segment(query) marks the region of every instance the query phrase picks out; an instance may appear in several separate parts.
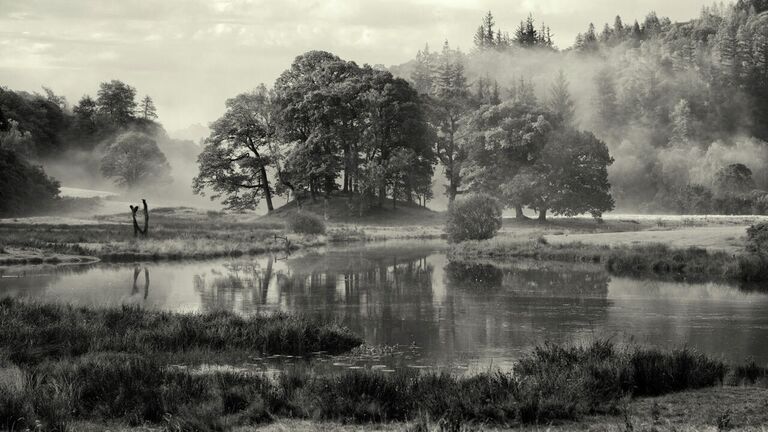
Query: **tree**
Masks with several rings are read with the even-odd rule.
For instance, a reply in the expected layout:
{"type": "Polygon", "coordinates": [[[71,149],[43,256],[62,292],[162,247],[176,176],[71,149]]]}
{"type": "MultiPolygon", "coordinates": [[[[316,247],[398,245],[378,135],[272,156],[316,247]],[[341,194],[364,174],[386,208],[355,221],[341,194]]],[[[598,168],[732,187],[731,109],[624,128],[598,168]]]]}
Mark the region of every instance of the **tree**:
{"type": "Polygon", "coordinates": [[[681,99],[675,106],[671,114],[672,126],[672,134],[670,140],[671,143],[685,144],[690,141],[692,130],[692,117],[689,102],[685,99],[681,99]]]}
{"type": "Polygon", "coordinates": [[[96,122],[97,108],[96,102],[89,95],[84,95],[77,104],[73,107],[74,123],[75,128],[81,133],[87,135],[94,133],[97,128],[96,122]]]}
{"type": "Polygon", "coordinates": [[[21,156],[27,158],[33,156],[34,149],[34,145],[30,132],[19,130],[19,123],[11,118],[7,123],[9,125],[6,130],[0,130],[0,149],[12,151],[21,156]]]}
{"type": "Polygon", "coordinates": [[[607,168],[613,161],[605,144],[589,132],[581,132],[573,128],[564,127],[551,134],[546,145],[542,150],[536,162],[518,174],[519,178],[512,182],[507,193],[515,193],[525,199],[528,206],[539,212],[539,220],[544,222],[548,210],[560,215],[571,216],[589,212],[593,217],[598,218],[606,211],[613,209],[614,201],[610,194],[610,185],[607,174],[607,168]]]}
{"type": "Polygon", "coordinates": [[[207,187],[213,190],[212,199],[225,196],[224,204],[230,209],[255,209],[262,197],[266,200],[268,211],[274,210],[272,199],[273,190],[270,184],[267,170],[273,163],[273,150],[276,146],[277,137],[274,96],[262,85],[254,91],[238,95],[226,101],[226,111],[223,116],[211,124],[211,133],[205,141],[205,147],[198,157],[199,173],[193,181],[193,191],[202,195],[207,187]]]}
{"type": "Polygon", "coordinates": [[[117,137],[107,148],[101,162],[101,171],[104,176],[113,179],[117,185],[131,189],[143,185],[155,184],[169,180],[170,167],[165,156],[160,150],[155,140],[147,135],[137,132],[127,132],[117,137]]]}
{"type": "Polygon", "coordinates": [[[575,113],[574,102],[570,94],[568,82],[563,71],[560,70],[550,90],[550,96],[547,102],[548,107],[559,121],[565,124],[570,124],[573,120],[575,113]]]}
{"type": "Polygon", "coordinates": [[[435,148],[435,153],[444,167],[447,181],[445,194],[451,203],[461,193],[462,173],[462,164],[467,155],[462,146],[461,139],[458,134],[463,116],[469,110],[470,104],[464,69],[458,52],[451,50],[446,42],[442,52],[439,65],[433,83],[430,121],[438,133],[435,148]]]}
{"type": "MultiPolygon", "coordinates": [[[[354,145],[358,142],[359,129],[355,117],[358,110],[358,96],[367,84],[361,76],[361,70],[356,64],[344,61],[334,54],[322,51],[310,51],[296,58],[290,68],[282,73],[275,83],[276,103],[278,107],[278,124],[285,143],[291,143],[291,148],[285,150],[285,176],[297,191],[308,191],[313,200],[321,192],[326,199],[338,186],[335,180],[344,172],[344,189],[348,191],[356,162],[354,145]]],[[[366,74],[384,73],[368,67],[366,74]]]]}
{"type": "Polygon", "coordinates": [[[58,198],[59,192],[59,182],[52,178],[47,176],[41,168],[32,165],[13,151],[0,147],[0,217],[27,215],[44,210],[58,198]]]}
{"type": "Polygon", "coordinates": [[[107,120],[108,122],[118,126],[124,126],[134,119],[134,115],[136,108],[136,89],[118,80],[111,80],[113,81],[101,83],[97,95],[96,103],[98,114],[107,120]]]}
{"type": "Polygon", "coordinates": [[[473,112],[462,129],[462,133],[466,136],[468,157],[465,169],[465,181],[469,190],[478,193],[486,193],[500,198],[504,206],[516,208],[516,218],[524,218],[522,209],[527,201],[519,193],[519,188],[510,188],[508,183],[514,179],[516,174],[535,163],[553,127],[547,119],[548,114],[536,106],[508,100],[498,105],[485,105],[473,112]]]}
{"type": "Polygon", "coordinates": [[[153,120],[157,119],[157,115],[155,106],[153,101],[150,96],[146,95],[141,101],[139,107],[139,113],[140,117],[144,120],[153,120]]]}
{"type": "Polygon", "coordinates": [[[716,173],[714,179],[714,190],[719,195],[735,194],[735,195],[747,193],[755,188],[755,184],[752,175],[752,171],[746,166],[740,163],[736,163],[725,166],[716,173]]]}

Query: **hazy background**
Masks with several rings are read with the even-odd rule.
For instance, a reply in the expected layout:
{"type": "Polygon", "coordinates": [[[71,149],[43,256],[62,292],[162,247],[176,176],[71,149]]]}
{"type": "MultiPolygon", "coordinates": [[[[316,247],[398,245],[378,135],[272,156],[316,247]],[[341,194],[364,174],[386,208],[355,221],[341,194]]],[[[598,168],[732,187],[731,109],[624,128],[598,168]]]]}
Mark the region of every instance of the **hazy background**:
{"type": "Polygon", "coordinates": [[[223,113],[223,100],[263,82],[270,84],[295,56],[311,49],[327,50],[359,63],[392,65],[409,61],[425,43],[438,49],[445,39],[465,51],[472,49],[472,36],[486,10],[492,10],[498,25],[510,32],[529,13],[552,28],[556,45],[562,49],[571,45],[576,35],[592,20],[598,29],[619,13],[627,24],[653,10],[676,21],[696,17],[702,7],[713,2],[700,0],[661,1],[561,0],[309,0],[163,0],[104,1],[100,0],[0,0],[0,84],[16,90],[40,91],[41,84],[53,88],[73,104],[84,94],[96,94],[97,83],[119,78],[155,99],[160,121],[174,137],[196,140],[206,132],[203,127],[223,113]]]}

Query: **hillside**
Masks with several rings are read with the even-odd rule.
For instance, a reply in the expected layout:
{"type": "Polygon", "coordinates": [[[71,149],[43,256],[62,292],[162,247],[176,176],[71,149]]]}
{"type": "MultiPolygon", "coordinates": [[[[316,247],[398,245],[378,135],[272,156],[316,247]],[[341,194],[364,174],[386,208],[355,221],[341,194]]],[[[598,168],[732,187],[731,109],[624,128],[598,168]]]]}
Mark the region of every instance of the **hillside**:
{"type": "MultiPolygon", "coordinates": [[[[320,215],[327,215],[329,221],[335,222],[391,225],[438,224],[443,222],[443,213],[434,211],[414,203],[398,201],[395,208],[393,208],[391,199],[387,199],[383,207],[371,208],[364,212],[363,216],[359,216],[354,198],[344,193],[334,193],[327,201],[321,198],[314,200],[305,200],[302,204],[302,210],[320,215]]],[[[297,204],[295,200],[275,209],[275,210],[265,218],[275,218],[284,219],[289,213],[297,212],[297,204]]]]}

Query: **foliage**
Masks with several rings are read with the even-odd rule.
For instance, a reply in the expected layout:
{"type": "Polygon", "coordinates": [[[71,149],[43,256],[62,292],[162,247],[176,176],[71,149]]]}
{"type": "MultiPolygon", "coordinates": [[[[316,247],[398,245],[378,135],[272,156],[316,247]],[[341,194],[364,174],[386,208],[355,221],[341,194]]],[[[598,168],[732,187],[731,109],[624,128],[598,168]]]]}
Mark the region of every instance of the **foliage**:
{"type": "Polygon", "coordinates": [[[467,121],[464,129],[468,146],[469,157],[465,170],[466,182],[470,190],[489,194],[500,197],[505,206],[516,207],[520,216],[520,209],[527,199],[523,196],[525,191],[521,186],[520,177],[515,177],[525,168],[530,166],[544,147],[553,127],[547,119],[545,111],[524,101],[505,101],[498,105],[488,105],[478,108],[467,121]]]}
{"type": "Polygon", "coordinates": [[[15,216],[24,215],[44,210],[58,199],[59,192],[59,183],[46,175],[40,167],[34,166],[12,151],[0,148],[0,216],[15,216]]]}
{"type": "Polygon", "coordinates": [[[607,168],[613,161],[605,144],[589,132],[582,132],[569,128],[564,128],[553,133],[534,164],[517,175],[523,179],[506,187],[507,194],[521,196],[523,203],[540,212],[540,219],[550,210],[557,214],[569,216],[585,213],[589,213],[597,219],[605,212],[613,209],[614,201],[610,194],[610,185],[608,181],[607,168]]]}
{"type": "Polygon", "coordinates": [[[496,199],[486,194],[474,194],[456,201],[449,209],[445,228],[449,242],[459,242],[467,240],[482,240],[492,238],[502,226],[502,208],[496,199]]]}
{"type": "Polygon", "coordinates": [[[169,179],[170,167],[165,156],[160,150],[156,141],[147,135],[137,132],[128,132],[119,136],[107,148],[101,162],[101,171],[104,176],[113,179],[118,185],[130,188],[146,185],[161,183],[169,179]]]}
{"type": "Polygon", "coordinates": [[[405,80],[395,78],[388,72],[347,62],[332,54],[320,51],[310,51],[296,58],[290,68],[282,73],[275,83],[276,106],[278,110],[276,126],[283,141],[282,152],[284,163],[278,173],[282,183],[298,198],[308,194],[313,198],[321,194],[327,197],[338,188],[337,178],[342,177],[342,191],[362,193],[364,200],[376,195],[380,206],[387,195],[395,198],[401,195],[411,202],[416,190],[423,196],[424,184],[431,180],[434,160],[431,144],[431,133],[427,126],[419,96],[405,80]]]}
{"type": "Polygon", "coordinates": [[[325,233],[326,227],[322,217],[308,212],[292,213],[287,218],[287,227],[292,232],[302,234],[312,234],[316,235],[325,233]]]}
{"type": "Polygon", "coordinates": [[[768,223],[762,222],[750,226],[747,230],[746,250],[751,253],[761,256],[765,256],[768,255],[768,223]]]}
{"type": "Polygon", "coordinates": [[[96,107],[97,113],[103,121],[116,126],[127,126],[134,118],[137,105],[135,100],[136,92],[135,88],[118,80],[111,80],[113,81],[101,83],[97,94],[96,103],[96,107]]]}
{"type": "Polygon", "coordinates": [[[229,209],[255,209],[262,196],[266,199],[268,211],[273,211],[272,191],[266,169],[274,164],[277,144],[274,105],[274,96],[262,85],[257,90],[239,95],[226,101],[227,110],[223,116],[210,125],[211,133],[205,142],[205,147],[198,157],[199,173],[193,181],[193,190],[202,195],[207,187],[215,191],[211,198],[216,199],[224,196],[223,204],[229,209]]]}
{"type": "Polygon", "coordinates": [[[736,194],[742,194],[750,191],[755,188],[755,184],[752,178],[752,171],[743,164],[738,163],[725,166],[715,174],[714,181],[714,189],[719,195],[736,194]]]}

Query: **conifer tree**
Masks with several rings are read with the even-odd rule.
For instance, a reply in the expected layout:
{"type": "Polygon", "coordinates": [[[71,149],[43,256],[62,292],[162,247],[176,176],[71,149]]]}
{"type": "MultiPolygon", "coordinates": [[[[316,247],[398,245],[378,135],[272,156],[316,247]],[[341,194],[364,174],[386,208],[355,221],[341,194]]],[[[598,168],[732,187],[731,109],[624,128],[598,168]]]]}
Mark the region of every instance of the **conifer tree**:
{"type": "Polygon", "coordinates": [[[563,71],[560,70],[550,90],[550,94],[547,103],[548,107],[555,117],[565,124],[570,124],[573,120],[575,112],[575,105],[569,90],[569,84],[563,71]]]}

